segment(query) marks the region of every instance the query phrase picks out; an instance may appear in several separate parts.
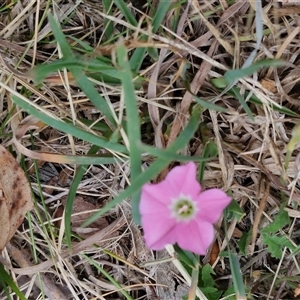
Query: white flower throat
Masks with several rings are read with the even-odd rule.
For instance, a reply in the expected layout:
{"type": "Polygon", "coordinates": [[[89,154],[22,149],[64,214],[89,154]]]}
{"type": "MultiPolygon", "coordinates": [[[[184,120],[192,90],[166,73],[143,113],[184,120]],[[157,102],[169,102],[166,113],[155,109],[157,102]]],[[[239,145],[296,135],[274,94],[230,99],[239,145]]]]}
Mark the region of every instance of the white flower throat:
{"type": "Polygon", "coordinates": [[[189,221],[194,218],[196,214],[198,211],[195,201],[192,200],[190,196],[180,195],[178,198],[172,199],[172,203],[169,207],[171,211],[171,217],[175,218],[178,222],[183,221],[189,221]]]}

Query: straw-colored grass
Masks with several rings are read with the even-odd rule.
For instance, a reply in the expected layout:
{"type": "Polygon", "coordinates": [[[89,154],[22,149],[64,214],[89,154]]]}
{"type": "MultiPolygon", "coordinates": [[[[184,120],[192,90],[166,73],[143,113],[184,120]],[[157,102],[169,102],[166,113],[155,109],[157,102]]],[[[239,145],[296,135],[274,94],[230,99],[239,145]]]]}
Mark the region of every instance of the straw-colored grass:
{"type": "MultiPolygon", "coordinates": [[[[214,141],[218,155],[206,162],[202,184],[204,188],[218,187],[231,194],[241,210],[241,219],[228,219],[226,234],[222,221],[216,225],[216,241],[201,262],[204,266],[210,263],[214,272],[209,283],[202,276],[197,293],[199,299],[235,299],[228,253],[228,248],[238,256],[244,285],[249,299],[291,299],[299,294],[300,279],[299,256],[299,140],[293,140],[293,149],[287,153],[287,146],[291,139],[294,126],[299,123],[299,35],[299,5],[290,1],[262,1],[262,11],[258,9],[260,1],[243,0],[237,1],[221,0],[173,1],[163,15],[163,1],[63,1],[25,0],[7,2],[0,7],[0,112],[1,144],[12,151],[27,172],[34,195],[35,206],[1,255],[1,262],[26,299],[181,299],[189,294],[190,276],[176,256],[172,247],[160,252],[153,252],[145,246],[141,228],[133,221],[132,206],[136,206],[138,195],[136,191],[101,216],[83,229],[81,224],[115,198],[139,176],[138,167],[141,161],[144,169],[153,164],[153,155],[145,155],[134,141],[137,136],[147,145],[163,150],[173,144],[189,122],[196,102],[201,108],[198,124],[202,123],[189,142],[178,149],[183,156],[201,157],[207,141],[214,141]],[[226,71],[250,66],[263,59],[282,59],[285,63],[279,67],[268,63],[253,74],[238,78],[232,85],[242,95],[248,95],[243,104],[221,81],[221,88],[214,79],[223,77],[226,71]],[[50,74],[36,66],[48,65],[66,57],[67,52],[70,65],[50,74]],[[68,45],[58,44],[49,14],[59,21],[68,45]],[[70,186],[76,196],[70,209],[71,233],[64,217],[70,186]],[[42,121],[21,109],[16,99],[46,116],[42,121]],[[105,77],[100,65],[108,63],[112,76],[105,77]],[[102,145],[98,137],[110,139],[111,144],[102,145]],[[68,130],[58,130],[63,124],[67,120],[68,130]],[[97,99],[86,94],[97,90],[97,99]],[[96,90],[83,87],[88,81],[96,90]],[[122,48],[130,60],[128,64],[122,53],[122,48]],[[155,12],[160,4],[162,12],[161,16],[155,12]],[[136,105],[130,105],[130,98],[136,98],[136,105]],[[141,131],[135,127],[136,122],[141,122],[141,131]],[[94,158],[96,152],[104,157],[94,158]],[[131,84],[130,90],[122,88],[131,84]],[[208,287],[216,289],[211,294],[208,287]]],[[[0,299],[17,299],[13,292],[0,289],[0,299]]],[[[163,169],[153,180],[160,181],[176,161],[163,169]]]]}

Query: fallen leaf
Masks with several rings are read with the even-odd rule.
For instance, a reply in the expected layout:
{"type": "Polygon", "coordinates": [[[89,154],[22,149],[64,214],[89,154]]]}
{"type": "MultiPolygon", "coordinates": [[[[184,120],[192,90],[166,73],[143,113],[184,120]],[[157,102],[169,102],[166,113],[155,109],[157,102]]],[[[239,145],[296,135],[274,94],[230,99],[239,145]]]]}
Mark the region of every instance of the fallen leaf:
{"type": "Polygon", "coordinates": [[[27,211],[33,209],[33,204],[30,186],[24,172],[15,159],[4,147],[0,145],[0,217],[0,253],[13,236],[18,228],[22,223],[25,215],[27,211]]]}

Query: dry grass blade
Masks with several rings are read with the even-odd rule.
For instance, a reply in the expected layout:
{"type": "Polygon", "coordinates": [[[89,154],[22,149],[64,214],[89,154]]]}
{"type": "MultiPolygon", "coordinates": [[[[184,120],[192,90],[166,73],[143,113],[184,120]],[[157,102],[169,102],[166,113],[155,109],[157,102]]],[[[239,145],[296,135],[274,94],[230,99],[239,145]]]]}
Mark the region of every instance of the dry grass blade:
{"type": "MultiPolygon", "coordinates": [[[[43,297],[82,299],[124,299],[123,290],[133,299],[176,300],[188,295],[190,274],[170,247],[170,253],[152,251],[146,247],[140,226],[133,224],[130,199],[126,199],[103,215],[88,228],[80,228],[86,216],[110,203],[132,184],[129,157],[128,125],[132,118],[126,113],[130,100],[125,94],[116,51],[121,43],[128,54],[129,74],[132,69],[132,97],[136,99],[136,116],[140,125],[141,142],[163,150],[173,144],[189,122],[194,109],[200,110],[199,129],[179,153],[196,158],[203,156],[208,142],[213,143],[218,154],[203,164],[203,189],[220,188],[232,195],[236,205],[234,213],[242,219],[228,220],[228,230],[221,224],[216,225],[215,254],[209,250],[200,270],[203,292],[197,289],[198,298],[217,300],[230,294],[232,272],[225,252],[231,248],[240,259],[242,276],[250,297],[261,299],[290,299],[299,294],[299,275],[298,256],[300,221],[299,213],[300,191],[299,146],[297,142],[291,152],[288,148],[294,126],[299,123],[299,65],[300,61],[299,32],[299,5],[294,1],[195,0],[173,1],[168,8],[165,1],[124,0],[112,1],[35,1],[2,1],[0,9],[0,143],[14,155],[6,159],[1,146],[0,190],[4,192],[0,198],[1,251],[12,236],[15,243],[2,252],[1,262],[30,300],[36,300],[40,291],[35,284],[38,272],[43,283],[47,283],[50,273],[54,281],[60,283],[60,292],[51,287],[43,297]],[[287,63],[281,67],[262,67],[254,74],[236,79],[234,90],[222,90],[212,79],[224,78],[224,73],[261,60],[268,60],[278,57],[287,63]],[[13,183],[15,193],[8,194],[9,179],[3,182],[5,175],[18,176],[21,172],[13,156],[26,168],[37,205],[22,226],[18,228],[26,210],[33,204],[25,201],[25,210],[14,207],[22,191],[28,199],[32,196],[24,181],[13,183]],[[118,145],[118,152],[99,144],[93,155],[89,152],[97,143],[54,127],[54,122],[59,120],[112,145],[118,145]],[[23,111],[14,104],[15,97],[54,121],[48,125],[23,111]],[[107,112],[101,111],[94,100],[87,97],[83,86],[76,85],[83,77],[105,103],[107,112]],[[78,187],[74,192],[74,207],[67,212],[66,198],[78,173],[78,164],[84,165],[78,187]],[[47,18],[51,11],[59,21],[67,47],[56,36],[47,18]],[[71,242],[72,249],[68,251],[63,220],[65,213],[70,213],[71,242]],[[37,85],[33,80],[37,65],[48,70],[37,85]],[[107,162],[86,163],[87,159],[107,156],[113,159],[107,162]],[[241,99],[249,106],[253,119],[245,112],[241,99]],[[4,208],[4,197],[13,199],[8,208],[4,208]],[[204,104],[209,103],[222,108],[217,112],[204,104]],[[262,233],[266,228],[270,230],[267,243],[262,233]],[[169,9],[163,15],[159,15],[158,7],[169,9]],[[191,92],[204,102],[201,108],[191,92]],[[20,249],[27,250],[28,258],[21,255],[20,249]],[[94,265],[101,267],[109,276],[104,275],[94,265]],[[12,219],[13,226],[6,226],[7,219],[12,219]]],[[[142,167],[145,171],[156,158],[142,152],[142,167]]],[[[180,163],[174,160],[164,172],[154,175],[156,182],[165,177],[170,168],[180,163]]],[[[8,296],[0,289],[0,300],[8,296]]]]}
{"type": "MultiPolygon", "coordinates": [[[[35,284],[42,290],[49,299],[54,300],[58,300],[65,299],[68,297],[67,296],[47,275],[41,274],[40,278],[36,278],[35,280],[35,284]]],[[[9,253],[17,264],[22,268],[25,268],[33,266],[33,265],[29,258],[30,257],[28,254],[21,250],[19,248],[12,244],[8,244],[7,249],[9,253]]],[[[30,275],[28,277],[32,277],[34,274],[30,275]]]]}

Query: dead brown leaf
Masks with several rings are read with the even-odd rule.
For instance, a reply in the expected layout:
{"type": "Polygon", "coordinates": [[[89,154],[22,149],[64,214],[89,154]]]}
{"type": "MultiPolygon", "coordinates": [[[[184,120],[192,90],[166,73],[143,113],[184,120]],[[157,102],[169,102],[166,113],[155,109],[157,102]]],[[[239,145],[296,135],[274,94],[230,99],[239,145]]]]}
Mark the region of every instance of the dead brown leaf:
{"type": "Polygon", "coordinates": [[[24,172],[15,159],[5,148],[0,145],[0,217],[0,253],[12,237],[17,229],[21,224],[27,211],[33,209],[33,204],[30,186],[24,173],[24,172]]]}

